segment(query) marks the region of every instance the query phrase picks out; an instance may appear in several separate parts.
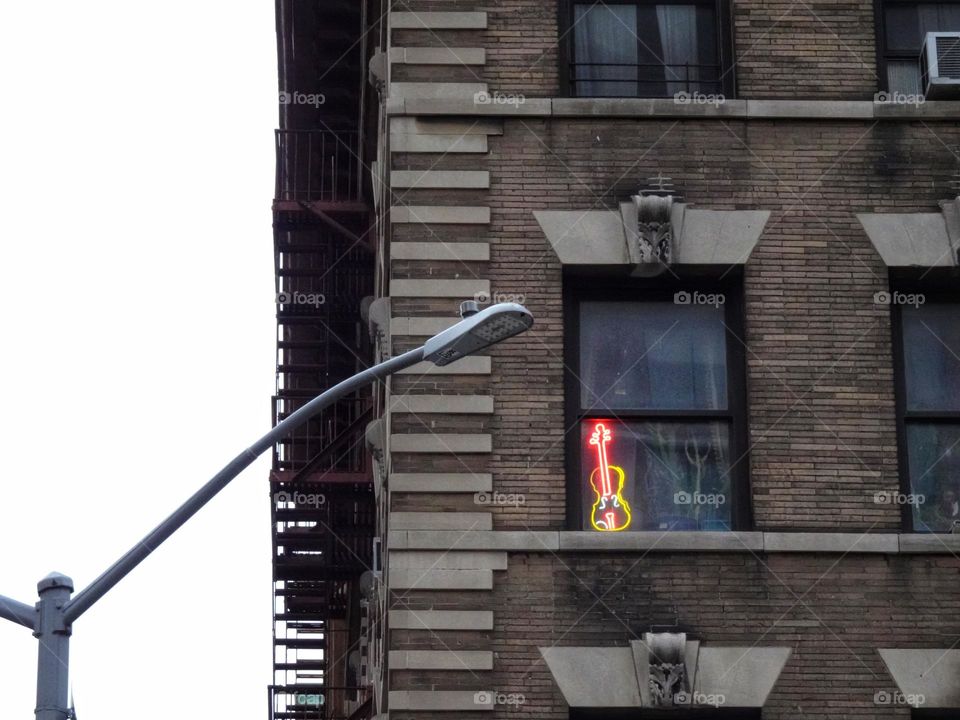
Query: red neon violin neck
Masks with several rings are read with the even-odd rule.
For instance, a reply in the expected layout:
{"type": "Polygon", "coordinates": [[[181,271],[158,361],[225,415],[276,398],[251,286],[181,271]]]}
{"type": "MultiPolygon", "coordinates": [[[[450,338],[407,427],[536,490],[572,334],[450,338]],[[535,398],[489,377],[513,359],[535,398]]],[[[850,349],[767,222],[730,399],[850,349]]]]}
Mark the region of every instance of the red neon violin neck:
{"type": "Polygon", "coordinates": [[[608,441],[603,425],[598,425],[596,430],[597,436],[598,460],[598,466],[600,470],[600,474],[602,487],[602,496],[607,497],[613,495],[612,490],[608,463],[606,449],[606,445],[608,441]]]}

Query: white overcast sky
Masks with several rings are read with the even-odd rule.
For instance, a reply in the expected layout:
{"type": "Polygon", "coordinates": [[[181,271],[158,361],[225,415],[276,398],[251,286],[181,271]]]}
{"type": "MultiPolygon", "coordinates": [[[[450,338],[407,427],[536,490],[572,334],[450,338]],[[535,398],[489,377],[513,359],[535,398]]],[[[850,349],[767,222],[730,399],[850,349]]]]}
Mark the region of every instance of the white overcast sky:
{"type": "MultiPolygon", "coordinates": [[[[0,3],[0,549],[0,593],[33,604],[37,580],[54,569],[67,574],[82,588],[237,453],[268,429],[274,365],[274,341],[271,216],[274,128],[277,114],[274,10],[272,1],[178,0],[149,4],[118,0],[49,0],[0,3]]],[[[270,535],[266,460],[262,458],[76,623],[72,643],[72,681],[81,720],[168,720],[173,717],[265,717],[266,687],[270,680],[270,535]]],[[[37,642],[26,629],[0,620],[0,719],[33,718],[37,642]]]]}

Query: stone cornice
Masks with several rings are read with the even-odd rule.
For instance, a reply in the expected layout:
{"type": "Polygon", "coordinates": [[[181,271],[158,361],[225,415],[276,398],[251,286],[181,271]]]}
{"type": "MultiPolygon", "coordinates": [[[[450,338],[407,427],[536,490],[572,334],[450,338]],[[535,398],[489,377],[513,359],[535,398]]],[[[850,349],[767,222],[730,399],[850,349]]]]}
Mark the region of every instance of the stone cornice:
{"type": "Polygon", "coordinates": [[[523,552],[598,552],[609,553],[630,552],[797,553],[870,554],[932,554],[953,555],[960,554],[960,535],[946,534],[793,532],[628,532],[608,534],[585,531],[503,530],[390,530],[388,546],[390,550],[493,550],[523,552]]]}
{"type": "Polygon", "coordinates": [[[495,92],[490,102],[477,103],[470,94],[454,98],[394,97],[387,102],[387,113],[396,116],[431,116],[562,117],[566,118],[607,117],[742,120],[856,120],[895,120],[906,121],[929,120],[960,120],[960,101],[932,101],[917,105],[877,103],[869,100],[845,101],[823,100],[727,100],[721,103],[680,103],[668,98],[661,99],[628,98],[618,99],[596,98],[521,98],[516,93],[504,95],[505,101],[499,103],[495,92]]]}

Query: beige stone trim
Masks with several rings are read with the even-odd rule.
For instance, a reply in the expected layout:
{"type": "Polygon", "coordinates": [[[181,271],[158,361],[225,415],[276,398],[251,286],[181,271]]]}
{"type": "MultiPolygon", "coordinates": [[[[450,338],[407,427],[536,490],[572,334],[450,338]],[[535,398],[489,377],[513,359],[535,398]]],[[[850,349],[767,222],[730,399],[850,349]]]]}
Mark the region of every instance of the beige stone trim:
{"type": "Polygon", "coordinates": [[[493,397],[488,395],[393,395],[390,400],[389,411],[396,413],[429,414],[493,414],[493,397]]]}
{"type": "Polygon", "coordinates": [[[391,670],[415,670],[484,671],[493,669],[493,653],[489,651],[445,650],[391,650],[389,654],[389,665],[391,670]]]}
{"type": "Polygon", "coordinates": [[[489,189],[490,176],[488,171],[455,170],[451,171],[427,170],[416,170],[412,171],[394,170],[391,174],[391,184],[393,188],[412,189],[489,189]]]}
{"type": "Polygon", "coordinates": [[[955,266],[957,262],[957,248],[950,238],[945,213],[862,213],[857,215],[872,244],[888,267],[932,267],[955,266]]]}
{"type": "Polygon", "coordinates": [[[389,489],[394,492],[419,493],[469,493],[486,492],[492,490],[492,474],[488,473],[391,473],[389,479],[389,489]]]}
{"type": "Polygon", "coordinates": [[[479,610],[389,610],[389,624],[392,629],[425,630],[449,630],[480,631],[493,629],[494,615],[492,611],[479,610]]]}
{"type": "Polygon", "coordinates": [[[390,118],[390,132],[394,134],[421,135],[485,136],[503,135],[503,120],[498,118],[479,118],[471,117],[460,119],[454,118],[397,116],[390,118]]]}
{"type": "Polygon", "coordinates": [[[443,135],[437,134],[425,135],[403,134],[390,134],[390,148],[392,152],[405,153],[484,153],[488,152],[487,136],[483,135],[443,135]]]}
{"type": "Polygon", "coordinates": [[[391,259],[416,260],[467,261],[490,261],[490,243],[475,242],[450,243],[440,242],[396,242],[391,244],[390,249],[391,259]]]}
{"type": "Polygon", "coordinates": [[[521,104],[501,103],[476,104],[471,95],[459,98],[413,98],[395,103],[388,111],[393,115],[469,116],[474,115],[507,117],[520,115],[527,116],[560,117],[693,118],[723,121],[733,118],[748,120],[797,120],[820,119],[858,121],[881,119],[900,121],[933,120],[960,120],[960,101],[932,101],[917,105],[875,103],[871,101],[793,100],[727,100],[722,103],[678,103],[672,99],[626,98],[525,98],[521,104]]]}
{"type": "Polygon", "coordinates": [[[399,371],[399,375],[429,375],[433,374],[448,375],[490,375],[492,370],[492,364],[490,356],[469,356],[447,366],[437,366],[432,363],[426,362],[419,363],[409,368],[399,371]]]}
{"type": "Polygon", "coordinates": [[[960,706],[960,650],[948,648],[922,649],[879,649],[878,651],[897,687],[904,697],[904,701],[923,699],[916,707],[934,709],[946,708],[955,709],[960,706]]]}
{"type": "Polygon", "coordinates": [[[398,569],[390,568],[388,586],[394,590],[493,590],[493,576],[491,570],[457,570],[432,568],[398,569]]]}
{"type": "Polygon", "coordinates": [[[417,530],[390,533],[389,546],[393,549],[415,549],[502,550],[522,552],[554,552],[558,551],[583,552],[701,552],[871,554],[931,554],[954,555],[960,553],[960,535],[947,534],[844,533],[733,532],[729,533],[683,531],[662,533],[654,531],[610,533],[599,533],[591,531],[472,531],[467,533],[417,530]]]}
{"type": "Polygon", "coordinates": [[[490,711],[494,709],[492,692],[479,690],[433,691],[394,690],[389,692],[389,704],[391,711],[408,711],[461,712],[490,711]],[[481,704],[477,702],[477,698],[488,698],[488,702],[481,704]]]}
{"type": "Polygon", "coordinates": [[[453,224],[490,224],[490,208],[477,206],[411,206],[392,206],[391,211],[391,223],[453,224]]]}
{"type": "Polygon", "coordinates": [[[392,63],[399,64],[422,65],[483,65],[486,61],[486,52],[484,48],[442,47],[393,47],[390,51],[390,59],[392,63]]]}
{"type": "Polygon", "coordinates": [[[485,29],[487,25],[487,13],[459,11],[447,12],[395,12],[390,13],[390,25],[392,29],[485,29]]]}
{"type": "Polygon", "coordinates": [[[434,82],[391,82],[389,88],[389,96],[394,108],[399,104],[408,107],[421,101],[436,102],[468,102],[473,104],[476,96],[486,93],[488,89],[486,83],[434,82]]]}
{"type": "Polygon", "coordinates": [[[489,296],[490,290],[490,280],[468,278],[462,279],[393,279],[390,283],[390,297],[437,298],[451,298],[466,299],[481,294],[489,296]]]}
{"type": "Polygon", "coordinates": [[[430,337],[449,328],[458,322],[458,318],[436,317],[395,317],[390,320],[390,336],[426,336],[430,337]]]}
{"type": "Polygon", "coordinates": [[[431,434],[396,434],[391,436],[391,451],[401,453],[429,453],[444,454],[448,453],[483,454],[492,452],[492,439],[490,434],[431,434]]]}

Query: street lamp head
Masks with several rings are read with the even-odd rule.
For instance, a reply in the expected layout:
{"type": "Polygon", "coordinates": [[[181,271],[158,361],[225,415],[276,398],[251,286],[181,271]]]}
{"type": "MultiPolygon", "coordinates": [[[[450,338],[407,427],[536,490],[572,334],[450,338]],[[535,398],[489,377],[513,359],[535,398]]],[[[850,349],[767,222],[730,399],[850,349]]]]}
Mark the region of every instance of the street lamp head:
{"type": "Polygon", "coordinates": [[[533,316],[524,306],[514,303],[498,303],[478,312],[474,302],[464,302],[461,308],[462,320],[450,328],[438,334],[424,344],[424,359],[432,362],[438,366],[444,366],[525,331],[533,325],[533,316]]]}

